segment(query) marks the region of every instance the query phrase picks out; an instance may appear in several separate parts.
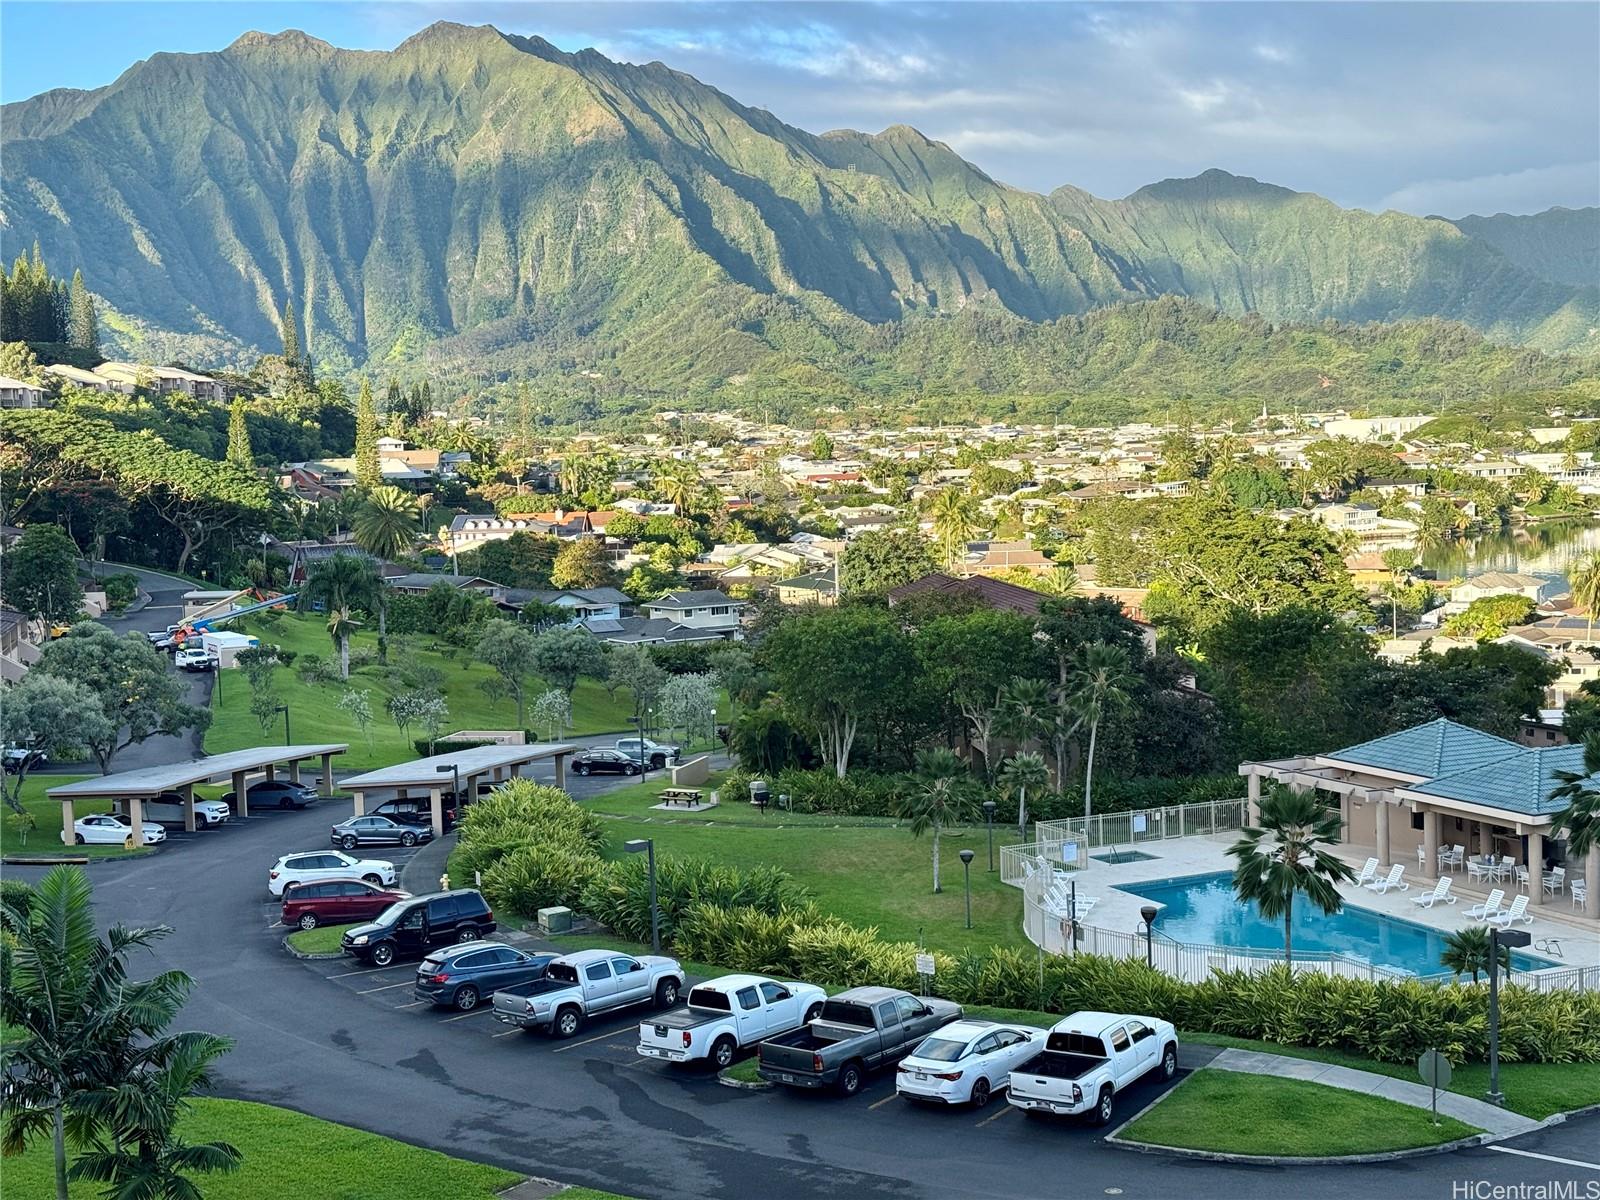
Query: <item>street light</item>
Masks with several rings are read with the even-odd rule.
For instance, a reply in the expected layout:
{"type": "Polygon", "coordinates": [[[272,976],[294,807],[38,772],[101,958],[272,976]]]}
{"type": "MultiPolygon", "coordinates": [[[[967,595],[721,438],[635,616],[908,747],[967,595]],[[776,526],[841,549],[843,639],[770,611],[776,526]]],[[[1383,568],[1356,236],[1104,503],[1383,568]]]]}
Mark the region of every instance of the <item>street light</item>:
{"type": "Polygon", "coordinates": [[[461,787],[459,769],[458,764],[452,763],[445,765],[438,765],[435,769],[438,774],[451,774],[453,778],[453,802],[458,812],[466,805],[461,793],[461,787]]]}
{"type": "Polygon", "coordinates": [[[966,928],[970,930],[972,926],[971,893],[970,886],[970,865],[975,856],[975,852],[969,848],[963,848],[959,855],[964,867],[966,915],[966,928]]]}
{"type": "Polygon", "coordinates": [[[713,749],[717,740],[717,709],[713,706],[710,711],[710,739],[713,749]]]}
{"type": "Polygon", "coordinates": [[[271,582],[267,577],[267,548],[271,539],[266,532],[262,532],[259,537],[258,540],[262,550],[262,558],[261,563],[262,567],[263,585],[265,587],[271,582]]]}
{"type": "Polygon", "coordinates": [[[653,843],[653,839],[634,839],[624,842],[624,850],[629,853],[645,853],[647,857],[651,919],[651,934],[652,954],[660,955],[660,947],[659,912],[657,902],[657,885],[653,843]]]}
{"type": "Polygon", "coordinates": [[[988,870],[991,874],[995,870],[993,837],[994,817],[996,809],[996,802],[991,799],[983,802],[982,806],[986,819],[988,838],[989,862],[988,870]]]}
{"type": "Polygon", "coordinates": [[[635,726],[638,737],[638,753],[641,782],[648,782],[648,760],[645,754],[644,741],[644,734],[645,730],[643,718],[638,711],[638,703],[636,697],[636,713],[627,719],[635,726]]]}
{"type": "Polygon", "coordinates": [[[1528,931],[1490,928],[1489,984],[1489,1091],[1486,1099],[1503,1108],[1505,1101],[1499,1086],[1499,996],[1498,975],[1500,951],[1503,946],[1508,949],[1527,947],[1532,940],[1528,931]]]}
{"type": "Polygon", "coordinates": [[[285,746],[291,745],[289,705],[285,704],[278,704],[273,711],[277,712],[282,712],[284,716],[285,740],[285,746]]]}
{"type": "Polygon", "coordinates": [[[1145,925],[1147,948],[1147,966],[1153,968],[1153,921],[1158,914],[1158,908],[1153,905],[1145,905],[1139,910],[1145,925]]]}

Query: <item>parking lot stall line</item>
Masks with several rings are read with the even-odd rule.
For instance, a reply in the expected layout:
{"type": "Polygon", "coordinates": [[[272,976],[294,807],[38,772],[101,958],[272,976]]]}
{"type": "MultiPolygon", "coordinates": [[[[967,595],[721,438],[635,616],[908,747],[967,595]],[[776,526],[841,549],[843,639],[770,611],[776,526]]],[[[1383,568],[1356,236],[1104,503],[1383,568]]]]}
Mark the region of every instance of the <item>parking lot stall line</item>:
{"type": "Polygon", "coordinates": [[[620,1031],[613,1030],[582,1041],[569,1043],[556,1049],[553,1053],[561,1053],[620,1036],[620,1031]]]}
{"type": "Polygon", "coordinates": [[[868,1106],[869,1110],[875,1110],[896,1100],[898,1097],[898,1093],[891,1093],[890,1095],[880,1100],[874,1102],[868,1106]]]}
{"type": "Polygon", "coordinates": [[[998,1111],[976,1122],[975,1127],[981,1128],[1009,1115],[1016,1110],[1013,1106],[1007,1103],[998,1111]]]}
{"type": "Polygon", "coordinates": [[[468,1012],[441,1018],[437,1023],[448,1023],[467,1019],[491,1013],[493,1007],[485,1005],[468,1012]]]}
{"type": "Polygon", "coordinates": [[[401,987],[413,986],[413,981],[409,979],[396,983],[382,985],[377,987],[358,990],[355,994],[364,995],[387,990],[391,990],[401,987]]]}

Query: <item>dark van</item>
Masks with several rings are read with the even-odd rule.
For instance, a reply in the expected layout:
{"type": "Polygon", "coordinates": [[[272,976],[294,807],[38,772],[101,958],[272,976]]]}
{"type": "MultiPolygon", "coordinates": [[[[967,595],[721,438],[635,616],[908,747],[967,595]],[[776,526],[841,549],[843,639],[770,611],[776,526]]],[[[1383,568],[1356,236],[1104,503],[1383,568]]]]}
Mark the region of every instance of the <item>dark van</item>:
{"type": "Polygon", "coordinates": [[[417,958],[442,945],[475,940],[496,930],[494,914],[481,894],[473,889],[459,889],[414,897],[391,905],[370,924],[354,926],[344,933],[341,944],[344,952],[364,962],[383,968],[401,957],[417,958]]]}

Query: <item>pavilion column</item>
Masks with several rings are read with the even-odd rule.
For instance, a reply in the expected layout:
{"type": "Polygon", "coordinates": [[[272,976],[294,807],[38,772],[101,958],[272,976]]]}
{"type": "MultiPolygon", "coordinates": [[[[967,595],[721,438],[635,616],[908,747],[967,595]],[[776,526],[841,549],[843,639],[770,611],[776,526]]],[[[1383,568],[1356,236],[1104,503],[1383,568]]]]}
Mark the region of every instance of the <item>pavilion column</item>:
{"type": "Polygon", "coordinates": [[[321,772],[320,787],[321,793],[325,796],[333,796],[332,753],[324,753],[321,757],[321,772]]]}
{"type": "MultiPolygon", "coordinates": [[[[1260,803],[1261,787],[1260,776],[1252,772],[1247,778],[1247,824],[1253,827],[1258,827],[1260,822],[1260,803]]],[[[562,761],[558,758],[558,764],[562,761]]]]}
{"type": "Polygon", "coordinates": [[[235,813],[241,817],[249,817],[246,781],[248,772],[235,770],[232,774],[232,783],[235,813]]]}
{"type": "Polygon", "coordinates": [[[354,798],[354,816],[360,816],[364,815],[365,811],[364,801],[365,793],[359,789],[353,792],[354,798]]]}
{"type": "Polygon", "coordinates": [[[1586,895],[1583,911],[1586,917],[1600,919],[1600,845],[1591,848],[1586,857],[1584,870],[1586,895]]]}
{"type": "Polygon", "coordinates": [[[61,839],[64,844],[71,845],[75,844],[75,818],[74,803],[71,798],[61,800],[62,812],[61,839]]]}
{"type": "Polygon", "coordinates": [[[183,804],[184,824],[185,831],[191,833],[196,832],[196,821],[194,807],[193,783],[183,785],[181,792],[183,804]]]}
{"type": "Polygon", "coordinates": [[[1376,801],[1376,851],[1382,868],[1386,869],[1392,866],[1390,840],[1390,805],[1381,799],[1376,801]]]}
{"type": "Polygon", "coordinates": [[[566,754],[557,754],[554,759],[555,769],[555,786],[559,789],[566,790],[566,754]]]}
{"type": "Polygon", "coordinates": [[[300,781],[300,764],[299,760],[290,760],[287,764],[287,771],[290,782],[298,784],[300,781]]]}
{"type": "Polygon", "coordinates": [[[442,790],[438,787],[431,787],[429,792],[431,807],[431,821],[432,829],[435,839],[444,836],[442,805],[442,790]]]}
{"type": "Polygon", "coordinates": [[[1347,842],[1353,806],[1353,800],[1350,793],[1344,792],[1339,795],[1340,825],[1340,842],[1347,842]]]}
{"type": "Polygon", "coordinates": [[[266,763],[262,769],[264,781],[269,783],[273,781],[275,777],[275,765],[272,763],[266,763]]]}
{"type": "Polygon", "coordinates": [[[137,796],[131,796],[128,801],[129,809],[129,818],[131,826],[131,839],[135,847],[141,847],[145,845],[143,830],[142,803],[142,798],[137,796]]]}
{"type": "Polygon", "coordinates": [[[1528,833],[1527,892],[1530,907],[1543,904],[1543,887],[1544,834],[1534,829],[1528,833]]]}
{"type": "Polygon", "coordinates": [[[1429,880],[1437,880],[1439,873],[1439,817],[1436,811],[1425,808],[1423,817],[1424,876],[1429,880]]]}

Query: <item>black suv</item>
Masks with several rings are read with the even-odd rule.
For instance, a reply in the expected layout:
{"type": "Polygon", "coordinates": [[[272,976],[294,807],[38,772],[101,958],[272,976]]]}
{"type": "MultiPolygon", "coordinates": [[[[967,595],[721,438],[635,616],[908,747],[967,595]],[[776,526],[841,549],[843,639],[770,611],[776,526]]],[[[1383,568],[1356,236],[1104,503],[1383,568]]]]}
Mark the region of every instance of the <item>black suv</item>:
{"type": "Polygon", "coordinates": [[[616,750],[597,748],[579,752],[573,756],[571,761],[574,772],[579,775],[611,773],[633,776],[640,773],[640,762],[616,750]]]}
{"type": "Polygon", "coordinates": [[[353,926],[344,933],[341,944],[344,953],[382,968],[401,957],[419,957],[441,945],[472,941],[497,930],[494,914],[481,894],[473,889],[461,889],[415,897],[393,904],[369,924],[353,926]]]}
{"type": "MultiPolygon", "coordinates": [[[[386,817],[392,821],[405,825],[431,828],[431,801],[426,798],[406,798],[389,800],[368,810],[369,815],[386,817]]],[[[453,798],[448,794],[440,801],[444,832],[449,833],[456,822],[457,812],[453,798]]]]}

